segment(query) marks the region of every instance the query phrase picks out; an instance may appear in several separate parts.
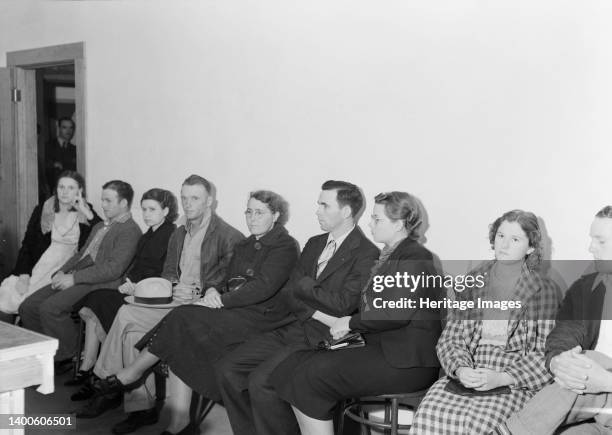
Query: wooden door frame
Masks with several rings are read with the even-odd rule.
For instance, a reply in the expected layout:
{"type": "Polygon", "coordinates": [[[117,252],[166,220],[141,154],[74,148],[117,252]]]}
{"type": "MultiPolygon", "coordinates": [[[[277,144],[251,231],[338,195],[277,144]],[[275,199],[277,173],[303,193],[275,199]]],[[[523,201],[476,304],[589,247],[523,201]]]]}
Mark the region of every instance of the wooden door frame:
{"type": "MultiPolygon", "coordinates": [[[[75,120],[76,128],[74,138],[74,142],[77,148],[77,170],[86,178],[86,152],[85,69],[84,42],[73,43],[7,52],[6,57],[6,67],[29,70],[65,64],[74,64],[75,76],[75,120]]],[[[32,157],[37,155],[36,138],[31,136],[37,133],[21,128],[18,121],[15,131],[17,177],[18,195],[17,208],[19,240],[24,233],[29,215],[34,205],[38,203],[38,182],[32,181],[38,181],[37,158],[32,161],[32,157]]],[[[37,91],[35,81],[27,80],[17,85],[26,87],[22,93],[26,96],[35,96],[37,91]]],[[[36,113],[29,113],[25,116],[36,118],[36,113]]],[[[19,107],[16,114],[19,120],[19,107]]],[[[35,102],[32,109],[36,110],[35,102]]]]}

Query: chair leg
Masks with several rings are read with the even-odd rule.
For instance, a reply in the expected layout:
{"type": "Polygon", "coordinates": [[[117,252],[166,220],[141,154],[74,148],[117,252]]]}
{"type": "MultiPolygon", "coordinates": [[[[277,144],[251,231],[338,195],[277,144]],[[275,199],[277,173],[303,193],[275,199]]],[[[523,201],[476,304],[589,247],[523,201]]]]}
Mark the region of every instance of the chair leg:
{"type": "Polygon", "coordinates": [[[191,400],[190,411],[190,420],[195,423],[198,428],[214,406],[215,402],[193,391],[191,400]]]}
{"type": "Polygon", "coordinates": [[[347,400],[344,400],[338,403],[338,407],[335,413],[335,425],[336,429],[335,431],[336,435],[343,435],[344,429],[344,411],[347,405],[351,401],[347,400]]]}
{"type": "Polygon", "coordinates": [[[160,410],[165,400],[166,392],[166,377],[162,374],[161,374],[154,370],[155,387],[156,393],[156,400],[160,406],[159,407],[160,410]]]}
{"type": "Polygon", "coordinates": [[[85,328],[85,324],[84,320],[80,319],[79,325],[79,329],[77,345],[77,351],[74,357],[73,378],[75,378],[81,365],[81,358],[83,350],[84,342],[85,328]]]}
{"type": "Polygon", "coordinates": [[[393,398],[391,401],[391,435],[398,435],[398,418],[399,406],[399,402],[397,398],[393,398]]]}

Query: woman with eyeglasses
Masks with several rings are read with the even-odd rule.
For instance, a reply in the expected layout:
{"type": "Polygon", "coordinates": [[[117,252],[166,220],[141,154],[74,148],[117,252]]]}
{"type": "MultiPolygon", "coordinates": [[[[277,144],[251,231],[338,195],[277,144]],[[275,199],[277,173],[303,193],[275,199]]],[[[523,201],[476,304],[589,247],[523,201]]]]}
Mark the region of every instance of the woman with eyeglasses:
{"type": "Polygon", "coordinates": [[[102,381],[99,388],[102,393],[126,390],[140,381],[147,370],[159,361],[163,361],[170,367],[169,386],[169,406],[171,410],[171,421],[164,434],[180,433],[184,435],[198,432],[198,428],[189,421],[189,409],[192,389],[211,400],[221,401],[213,369],[214,362],[253,335],[275,329],[291,321],[278,297],[278,292],[285,283],[298,259],[299,249],[297,241],[291,237],[284,226],[288,219],[288,203],[279,195],[271,191],[260,190],[250,193],[245,213],[246,223],[251,236],[235,246],[224,288],[209,289],[199,301],[175,308],[138,343],[141,353],[131,366],[102,381]]]}
{"type": "Polygon", "coordinates": [[[370,277],[362,292],[361,311],[353,315],[339,318],[330,329],[331,338],[338,339],[351,332],[362,333],[366,346],[344,349],[295,352],[279,364],[272,375],[272,383],[278,395],[291,404],[303,435],[334,435],[333,414],[338,402],[345,399],[383,394],[414,392],[427,388],[438,378],[439,366],[435,346],[441,331],[440,312],[435,308],[420,308],[418,300],[429,298],[437,301],[440,289],[433,284],[431,288],[420,286],[408,288],[393,279],[398,276],[437,276],[432,253],[419,243],[422,228],[423,212],[418,200],[408,193],[396,191],[377,195],[370,223],[370,228],[375,242],[385,244],[380,257],[372,269],[370,277]],[[412,301],[414,308],[392,308],[392,303],[412,301]],[[381,281],[385,288],[380,288],[381,281]]]}

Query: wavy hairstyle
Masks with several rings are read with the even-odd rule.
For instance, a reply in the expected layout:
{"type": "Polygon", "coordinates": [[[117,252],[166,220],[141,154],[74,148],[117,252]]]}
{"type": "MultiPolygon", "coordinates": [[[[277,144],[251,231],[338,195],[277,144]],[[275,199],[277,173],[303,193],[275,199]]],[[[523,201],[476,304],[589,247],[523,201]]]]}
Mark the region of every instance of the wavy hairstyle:
{"type": "Polygon", "coordinates": [[[145,200],[153,200],[159,203],[162,209],[162,210],[167,207],[169,211],[166,217],[165,216],[165,221],[172,223],[175,222],[178,217],[178,204],[177,199],[173,193],[167,190],[162,189],[158,188],[152,188],[144,193],[141,199],[141,203],[145,200]]]}
{"type": "Polygon", "coordinates": [[[504,221],[509,222],[517,222],[525,233],[529,242],[529,247],[533,247],[533,251],[525,257],[525,262],[530,270],[534,270],[540,265],[543,256],[542,235],[538,220],[535,214],[531,212],[515,209],[505,213],[494,221],[489,228],[489,239],[492,250],[494,247],[494,243],[497,232],[500,226],[504,221]]]}
{"type": "Polygon", "coordinates": [[[421,235],[423,219],[422,211],[416,198],[408,193],[399,191],[390,191],[392,192],[381,193],[375,196],[374,200],[376,204],[383,204],[385,213],[388,218],[395,221],[402,221],[408,233],[408,238],[412,240],[418,241],[422,235],[421,235]]]}
{"type": "Polygon", "coordinates": [[[61,178],[69,178],[75,181],[80,189],[82,189],[82,197],[84,201],[86,197],[86,187],[84,178],[81,174],[73,170],[63,170],[59,175],[57,179],[55,184],[55,188],[53,193],[54,199],[54,212],[59,212],[60,210],[59,201],[57,193],[57,189],[61,178]]]}
{"type": "Polygon", "coordinates": [[[258,190],[250,193],[249,198],[253,198],[266,204],[272,213],[278,212],[279,216],[276,222],[282,225],[285,225],[289,218],[289,204],[282,196],[272,191],[266,190],[258,190]]]}

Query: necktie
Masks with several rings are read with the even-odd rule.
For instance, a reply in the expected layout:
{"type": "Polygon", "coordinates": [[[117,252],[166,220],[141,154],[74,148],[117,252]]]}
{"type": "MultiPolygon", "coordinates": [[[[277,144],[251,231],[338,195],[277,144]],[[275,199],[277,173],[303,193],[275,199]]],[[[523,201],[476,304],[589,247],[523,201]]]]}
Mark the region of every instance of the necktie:
{"type": "Polygon", "coordinates": [[[316,277],[318,278],[322,272],[325,268],[331,258],[334,254],[336,249],[336,242],[332,238],[327,244],[320,256],[317,265],[317,270],[316,277]]]}

